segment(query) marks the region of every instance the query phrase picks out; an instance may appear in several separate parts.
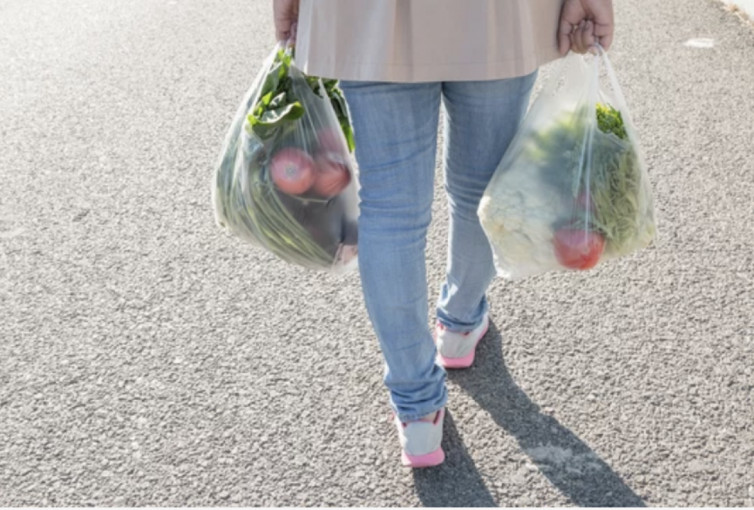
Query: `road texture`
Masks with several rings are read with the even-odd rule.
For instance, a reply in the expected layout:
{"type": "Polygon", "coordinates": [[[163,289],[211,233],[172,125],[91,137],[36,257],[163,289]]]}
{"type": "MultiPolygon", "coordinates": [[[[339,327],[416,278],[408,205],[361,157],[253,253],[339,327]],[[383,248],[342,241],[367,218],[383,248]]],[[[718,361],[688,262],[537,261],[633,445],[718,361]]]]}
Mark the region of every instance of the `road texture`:
{"type": "MultiPolygon", "coordinates": [[[[399,446],[389,418],[380,352],[364,310],[357,273],[338,276],[301,271],[223,234],[214,226],[208,184],[229,119],[273,42],[269,0],[38,0],[5,0],[0,9],[0,506],[23,505],[336,505],[340,506],[625,505],[754,505],[754,93],[754,29],[713,0],[617,1],[618,35],[611,56],[643,141],[657,202],[661,235],[654,247],[584,274],[551,274],[512,284],[498,279],[490,291],[493,325],[473,368],[449,375],[450,400],[445,439],[447,462],[439,468],[414,472],[399,466],[399,446]],[[683,45],[691,38],[713,38],[713,48],[683,45]]],[[[447,209],[439,185],[428,249],[430,297],[434,301],[443,272],[447,209]]]]}

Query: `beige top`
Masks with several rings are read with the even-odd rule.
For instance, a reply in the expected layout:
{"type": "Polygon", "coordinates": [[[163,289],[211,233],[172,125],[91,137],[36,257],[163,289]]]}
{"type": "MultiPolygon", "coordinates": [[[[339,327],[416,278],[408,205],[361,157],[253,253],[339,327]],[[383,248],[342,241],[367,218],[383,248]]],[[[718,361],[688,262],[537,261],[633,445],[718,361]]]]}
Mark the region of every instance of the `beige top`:
{"type": "Polygon", "coordinates": [[[562,0],[300,0],[296,56],[297,63],[307,74],[348,80],[413,82],[500,79],[528,74],[544,63],[557,58],[557,26],[562,0]]]}

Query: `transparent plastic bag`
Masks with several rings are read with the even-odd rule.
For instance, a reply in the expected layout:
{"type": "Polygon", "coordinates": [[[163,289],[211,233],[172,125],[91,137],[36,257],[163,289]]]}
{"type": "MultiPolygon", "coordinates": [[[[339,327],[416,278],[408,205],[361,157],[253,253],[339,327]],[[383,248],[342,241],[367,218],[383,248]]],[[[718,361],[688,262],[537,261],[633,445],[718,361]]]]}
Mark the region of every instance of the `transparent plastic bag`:
{"type": "Polygon", "coordinates": [[[586,270],[603,261],[626,255],[649,245],[656,234],[653,200],[646,168],[626,104],[607,56],[599,47],[597,55],[570,54],[562,61],[560,69],[548,78],[485,191],[478,212],[482,226],[492,246],[497,273],[504,278],[515,279],[556,270],[586,270]],[[609,86],[602,86],[606,74],[609,86]]]}
{"type": "Polygon", "coordinates": [[[350,153],[353,148],[353,138],[345,101],[336,81],[307,76],[295,67],[292,48],[281,43],[274,48],[242,102],[227,134],[213,180],[212,193],[216,223],[232,235],[268,250],[285,261],[309,268],[338,272],[354,267],[357,257],[358,181],[350,153]]]}

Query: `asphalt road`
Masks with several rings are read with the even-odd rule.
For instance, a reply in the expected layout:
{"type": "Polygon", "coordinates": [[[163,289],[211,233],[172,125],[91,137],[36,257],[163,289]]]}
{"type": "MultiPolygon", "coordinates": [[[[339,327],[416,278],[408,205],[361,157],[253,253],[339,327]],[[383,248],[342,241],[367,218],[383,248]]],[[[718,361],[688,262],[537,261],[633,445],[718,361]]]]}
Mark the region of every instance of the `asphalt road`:
{"type": "MultiPolygon", "coordinates": [[[[301,271],[223,234],[214,226],[208,184],[227,124],[273,41],[268,0],[38,0],[5,0],[0,9],[0,506],[33,505],[475,506],[480,505],[754,505],[754,94],[754,29],[712,0],[616,1],[619,29],[611,55],[644,145],[658,207],[661,235],[654,247],[584,274],[552,274],[513,284],[498,280],[490,291],[493,325],[473,368],[449,375],[450,401],[445,440],[447,459],[441,468],[414,472],[399,466],[399,445],[389,417],[380,353],[363,306],[357,273],[339,276],[301,271]],[[715,39],[713,49],[684,46],[684,42],[699,37],[715,39]]],[[[429,290],[434,301],[443,272],[447,211],[439,186],[428,250],[429,290]]]]}

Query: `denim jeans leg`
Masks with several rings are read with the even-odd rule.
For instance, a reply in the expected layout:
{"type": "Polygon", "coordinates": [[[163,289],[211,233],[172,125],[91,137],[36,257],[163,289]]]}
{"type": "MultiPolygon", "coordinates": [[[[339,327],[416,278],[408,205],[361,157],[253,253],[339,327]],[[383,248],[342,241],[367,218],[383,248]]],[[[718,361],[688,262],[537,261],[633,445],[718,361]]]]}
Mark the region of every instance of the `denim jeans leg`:
{"type": "Polygon", "coordinates": [[[446,113],[444,128],[446,143],[444,154],[445,186],[449,209],[449,237],[446,278],[441,287],[436,311],[438,320],[452,331],[468,331],[480,324],[488,307],[485,293],[495,274],[491,248],[479,222],[477,208],[486,187],[516,132],[525,113],[537,72],[526,76],[501,80],[443,83],[443,101],[446,113]]]}
{"type": "Polygon", "coordinates": [[[445,371],[435,363],[436,350],[428,324],[428,301],[425,256],[426,234],[431,218],[437,135],[441,90],[441,83],[423,83],[407,84],[364,82],[341,82],[350,111],[354,128],[360,184],[359,265],[365,304],[380,344],[385,362],[384,382],[390,393],[391,405],[402,421],[411,421],[438,409],[446,404],[445,371]]]}

